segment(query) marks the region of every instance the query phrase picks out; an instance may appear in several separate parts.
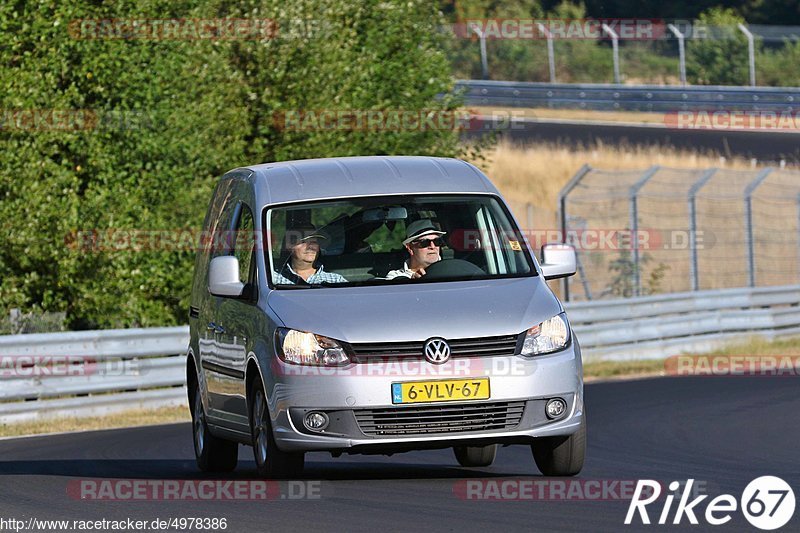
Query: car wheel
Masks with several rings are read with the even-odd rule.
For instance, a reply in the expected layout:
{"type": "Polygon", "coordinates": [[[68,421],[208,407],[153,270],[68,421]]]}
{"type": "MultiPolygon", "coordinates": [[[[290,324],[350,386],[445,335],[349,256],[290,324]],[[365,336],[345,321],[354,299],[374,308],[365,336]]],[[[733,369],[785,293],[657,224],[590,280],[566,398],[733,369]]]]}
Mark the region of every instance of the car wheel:
{"type": "Polygon", "coordinates": [[[548,437],[537,438],[532,446],[532,452],[537,466],[544,476],[573,476],[579,473],[583,467],[586,447],[586,417],[584,412],[580,426],[577,432],[570,436],[548,437]]]}
{"type": "Polygon", "coordinates": [[[287,453],[278,449],[273,435],[268,406],[264,392],[259,380],[254,380],[251,390],[250,399],[250,422],[255,461],[259,475],[266,478],[280,478],[291,477],[301,473],[304,466],[304,453],[287,453]]]}
{"type": "Polygon", "coordinates": [[[196,384],[193,392],[192,421],[194,446],[197,464],[200,470],[206,472],[229,472],[235,469],[238,459],[238,443],[219,438],[211,434],[207,424],[201,394],[196,384]]]}
{"type": "Polygon", "coordinates": [[[466,467],[481,467],[490,466],[496,457],[497,445],[493,445],[473,447],[461,446],[454,447],[455,457],[460,465],[466,467]]]}

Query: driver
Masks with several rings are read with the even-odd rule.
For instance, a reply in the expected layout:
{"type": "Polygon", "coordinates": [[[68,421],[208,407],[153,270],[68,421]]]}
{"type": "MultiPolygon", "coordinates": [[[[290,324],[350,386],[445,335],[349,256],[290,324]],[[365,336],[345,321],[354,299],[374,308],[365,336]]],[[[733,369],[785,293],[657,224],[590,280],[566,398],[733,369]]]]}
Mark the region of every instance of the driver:
{"type": "Polygon", "coordinates": [[[399,277],[418,279],[426,274],[426,268],[432,264],[441,260],[441,246],[445,243],[441,237],[447,233],[437,230],[432,221],[427,219],[422,219],[409,224],[403,244],[409,254],[409,258],[404,264],[402,269],[395,270],[388,272],[385,279],[393,279],[399,277]]]}

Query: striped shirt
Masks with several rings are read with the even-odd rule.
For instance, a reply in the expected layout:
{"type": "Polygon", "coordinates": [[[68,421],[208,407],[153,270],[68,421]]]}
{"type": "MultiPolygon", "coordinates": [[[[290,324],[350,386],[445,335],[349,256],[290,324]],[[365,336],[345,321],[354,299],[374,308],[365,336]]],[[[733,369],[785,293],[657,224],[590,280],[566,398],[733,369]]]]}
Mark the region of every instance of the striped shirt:
{"type": "Polygon", "coordinates": [[[306,280],[299,276],[291,267],[288,263],[280,273],[273,271],[272,274],[273,283],[277,285],[288,284],[288,285],[301,284],[315,284],[327,282],[330,283],[346,283],[349,281],[339,274],[331,272],[325,272],[322,265],[306,280]]]}

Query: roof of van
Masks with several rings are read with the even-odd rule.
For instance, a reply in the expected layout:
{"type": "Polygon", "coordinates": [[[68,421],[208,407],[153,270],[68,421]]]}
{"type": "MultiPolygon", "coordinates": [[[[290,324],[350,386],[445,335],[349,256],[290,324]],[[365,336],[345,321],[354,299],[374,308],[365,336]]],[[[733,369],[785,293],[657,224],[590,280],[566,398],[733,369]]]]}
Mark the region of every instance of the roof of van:
{"type": "Polygon", "coordinates": [[[457,159],[417,156],[362,156],[303,160],[269,163],[245,167],[254,172],[257,194],[267,203],[276,203],[327,198],[412,193],[499,193],[485,175],[473,165],[457,159]]]}

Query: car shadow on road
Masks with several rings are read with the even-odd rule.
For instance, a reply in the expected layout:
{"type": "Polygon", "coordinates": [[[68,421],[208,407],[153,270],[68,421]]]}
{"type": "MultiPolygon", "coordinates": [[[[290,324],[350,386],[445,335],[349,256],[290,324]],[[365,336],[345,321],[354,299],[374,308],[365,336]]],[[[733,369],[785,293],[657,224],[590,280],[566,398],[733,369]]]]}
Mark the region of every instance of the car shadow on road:
{"type": "MultiPolygon", "coordinates": [[[[238,480],[259,479],[254,461],[241,461],[235,471],[222,474],[207,474],[199,471],[193,460],[149,460],[111,459],[91,460],[81,459],[77,460],[44,460],[0,461],[0,476],[58,476],[101,479],[223,479],[238,480]]],[[[354,480],[453,479],[539,476],[532,468],[522,472],[500,467],[466,468],[453,464],[423,464],[398,461],[393,463],[372,461],[307,461],[305,471],[294,479],[309,480],[354,480]]]]}

